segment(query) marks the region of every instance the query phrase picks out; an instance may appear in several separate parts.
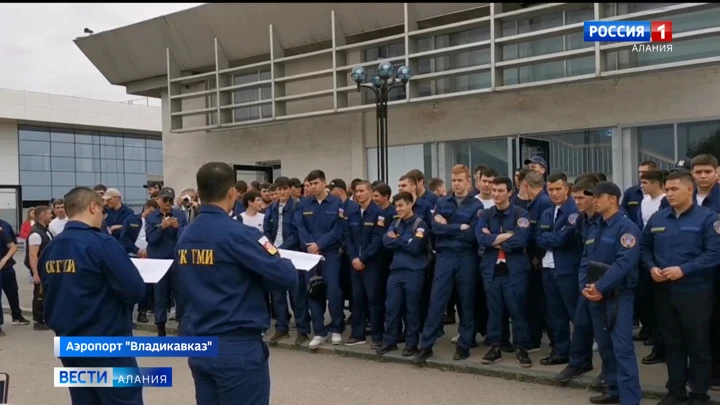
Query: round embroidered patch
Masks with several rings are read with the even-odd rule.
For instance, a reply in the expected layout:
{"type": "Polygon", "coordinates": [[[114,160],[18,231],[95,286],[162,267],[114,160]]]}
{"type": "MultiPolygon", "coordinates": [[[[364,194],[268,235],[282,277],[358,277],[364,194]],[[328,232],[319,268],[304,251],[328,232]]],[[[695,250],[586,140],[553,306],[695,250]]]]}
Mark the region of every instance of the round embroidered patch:
{"type": "Polygon", "coordinates": [[[576,213],[572,213],[574,214],[570,214],[568,218],[568,223],[571,225],[575,225],[576,223],[577,217],[578,219],[578,214],[576,213]]]}
{"type": "Polygon", "coordinates": [[[529,225],[529,221],[527,218],[521,217],[517,220],[517,226],[521,228],[527,228],[529,225]]]}
{"type": "Polygon", "coordinates": [[[634,235],[628,233],[621,235],[620,241],[622,245],[626,248],[630,248],[634,247],[636,243],[636,239],[634,235]]]}
{"type": "Polygon", "coordinates": [[[716,233],[720,234],[720,220],[716,221],[715,221],[713,225],[714,229],[716,232],[716,233]]]}

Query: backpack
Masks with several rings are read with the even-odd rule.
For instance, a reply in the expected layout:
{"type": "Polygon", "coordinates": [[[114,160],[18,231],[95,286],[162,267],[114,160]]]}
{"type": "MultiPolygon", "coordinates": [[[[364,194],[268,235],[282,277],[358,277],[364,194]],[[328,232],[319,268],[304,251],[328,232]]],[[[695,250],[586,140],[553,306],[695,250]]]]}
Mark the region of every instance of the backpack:
{"type": "MultiPolygon", "coordinates": [[[[434,258],[434,255],[432,245],[429,237],[424,237],[425,241],[428,258],[431,263],[434,258]]],[[[420,217],[416,217],[413,223],[412,231],[414,235],[415,234],[422,220],[420,217]]],[[[393,222],[394,229],[397,229],[402,220],[398,219],[393,222]]]]}

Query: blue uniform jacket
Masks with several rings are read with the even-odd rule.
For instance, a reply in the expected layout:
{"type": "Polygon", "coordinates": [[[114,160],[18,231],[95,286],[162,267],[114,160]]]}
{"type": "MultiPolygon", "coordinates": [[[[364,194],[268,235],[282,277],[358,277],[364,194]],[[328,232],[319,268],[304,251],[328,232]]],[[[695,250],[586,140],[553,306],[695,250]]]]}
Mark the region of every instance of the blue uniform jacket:
{"type": "Polygon", "coordinates": [[[648,270],[656,266],[662,269],[673,266],[680,266],[685,276],[675,281],[666,281],[661,284],[669,284],[672,289],[688,292],[712,288],[714,280],[714,274],[720,262],[720,221],[717,214],[698,205],[694,206],[676,218],[673,208],[669,207],[656,212],[649,220],[647,225],[642,232],[641,259],[648,270]]]}
{"type": "Polygon", "coordinates": [[[294,221],[297,230],[300,243],[300,251],[307,252],[307,244],[316,243],[321,251],[338,250],[341,246],[343,241],[345,225],[344,215],[341,200],[331,195],[327,195],[323,202],[318,202],[316,198],[305,198],[299,201],[299,207],[295,210],[294,221]]]}
{"type": "Polygon", "coordinates": [[[343,232],[342,248],[344,252],[347,252],[347,246],[349,242],[350,238],[349,219],[355,212],[359,213],[360,209],[359,205],[355,202],[349,199],[345,199],[347,200],[341,202],[341,207],[343,211],[343,218],[345,221],[343,232]]]}
{"type": "MultiPolygon", "coordinates": [[[[705,208],[710,210],[716,213],[716,214],[720,214],[720,188],[717,184],[712,187],[709,193],[700,205],[705,208]]],[[[695,200],[697,203],[697,188],[695,191],[695,200]]]]}
{"type": "MultiPolygon", "coordinates": [[[[175,248],[179,235],[187,224],[184,212],[176,208],[172,208],[171,213],[178,221],[179,226],[177,230],[173,227],[161,228],[161,224],[164,217],[163,213],[157,210],[146,217],[146,236],[148,244],[147,250],[148,258],[161,259],[172,259],[175,255],[175,248]]],[[[225,232],[221,228],[217,232],[225,232]]]]}
{"type": "Polygon", "coordinates": [[[513,280],[526,282],[530,266],[529,258],[525,251],[530,235],[530,224],[527,211],[511,204],[507,209],[500,211],[495,207],[478,211],[478,219],[474,230],[479,246],[485,249],[480,264],[481,272],[484,280],[491,281],[495,273],[495,268],[500,250],[505,252],[509,275],[513,280]],[[494,242],[499,234],[513,232],[512,238],[499,245],[499,249],[494,246],[494,242]],[[486,228],[490,233],[482,232],[486,228]]]}
{"type": "Polygon", "coordinates": [[[475,228],[478,218],[477,212],[483,209],[483,204],[476,198],[467,195],[459,207],[453,193],[447,196],[439,199],[434,210],[434,215],[439,215],[446,219],[447,224],[441,224],[433,219],[431,223],[433,235],[435,236],[434,246],[439,254],[447,253],[452,254],[476,254],[478,248],[477,241],[475,237],[475,228]],[[468,225],[469,229],[461,230],[462,224],[468,225]]]}
{"type": "MultiPolygon", "coordinates": [[[[638,209],[636,214],[635,221],[641,231],[643,229],[645,225],[643,220],[642,218],[642,214],[641,209],[638,209]]],[[[660,204],[659,210],[669,207],[669,203],[666,197],[663,197],[660,204]]]]}
{"type": "Polygon", "coordinates": [[[234,206],[233,211],[228,215],[231,217],[239,217],[241,213],[245,212],[245,208],[242,201],[237,201],[234,206]]]}
{"type": "MultiPolygon", "coordinates": [[[[641,217],[640,209],[642,200],[643,200],[644,196],[642,189],[640,185],[633,185],[626,190],[623,194],[622,202],[620,206],[624,209],[627,214],[629,218],[633,219],[641,217]]],[[[641,222],[637,222],[638,226],[641,222]]],[[[639,227],[642,229],[642,226],[639,227]]]]}
{"type": "Polygon", "coordinates": [[[364,264],[379,259],[379,254],[380,250],[383,245],[383,237],[386,227],[384,212],[372,200],[362,214],[359,208],[350,214],[348,222],[348,239],[346,243],[346,250],[348,257],[351,261],[357,258],[364,264]]]}
{"type": "MultiPolygon", "coordinates": [[[[7,235],[12,242],[17,245],[17,238],[15,233],[10,224],[4,220],[0,219],[0,230],[6,235],[7,235]]],[[[4,257],[8,252],[7,244],[5,242],[0,248],[0,258],[4,257]]],[[[16,264],[16,261],[11,257],[2,269],[8,269],[12,267],[16,264]]]]}
{"type": "Polygon", "coordinates": [[[581,262],[579,274],[579,285],[581,289],[585,287],[587,278],[587,267],[589,262],[593,261],[607,264],[611,266],[601,279],[595,283],[596,290],[605,296],[617,288],[624,289],[631,289],[637,284],[638,276],[638,264],[640,257],[640,232],[636,224],[619,211],[606,221],[602,218],[597,219],[596,224],[589,229],[588,238],[585,242],[585,248],[581,262]]]}
{"type": "Polygon", "coordinates": [[[119,241],[128,254],[138,254],[139,248],[135,244],[140,233],[140,229],[142,225],[142,219],[140,214],[133,214],[133,215],[125,219],[120,236],[119,241]]]}
{"type": "Polygon", "coordinates": [[[554,205],[545,191],[541,191],[534,199],[528,203],[527,211],[531,226],[530,229],[530,233],[527,245],[527,252],[531,260],[534,258],[541,260],[545,253],[544,249],[540,248],[536,243],[537,224],[540,218],[541,214],[550,208],[554,208],[554,205]]]}
{"type": "Polygon", "coordinates": [[[431,209],[435,207],[439,198],[438,197],[438,196],[426,189],[424,194],[422,196],[418,196],[418,200],[422,200],[428,204],[431,208],[431,209]]]}
{"type": "Polygon", "coordinates": [[[555,215],[555,207],[550,208],[543,212],[538,223],[537,230],[535,237],[536,245],[545,251],[552,250],[556,274],[561,275],[577,274],[581,258],[582,253],[575,238],[575,228],[579,215],[575,202],[572,198],[568,198],[558,210],[557,216],[553,224],[553,218],[555,215]]]}
{"type": "Polygon", "coordinates": [[[182,325],[184,333],[189,336],[213,336],[243,333],[257,333],[258,336],[270,327],[270,319],[265,296],[268,291],[285,291],[294,289],[298,278],[297,273],[290,260],[281,258],[277,250],[267,238],[257,229],[245,226],[232,219],[225,210],[213,205],[202,204],[195,219],[180,236],[174,255],[180,275],[179,287],[186,305],[185,316],[182,325]]]}
{"type": "Polygon", "coordinates": [[[516,195],[513,195],[512,199],[511,200],[512,204],[519,207],[524,209],[527,210],[530,202],[529,200],[525,200],[521,199],[516,195]]]}
{"type": "MultiPolygon", "coordinates": [[[[421,199],[417,199],[413,207],[413,214],[421,218],[426,224],[430,224],[432,221],[432,212],[434,207],[430,205],[425,201],[421,199]]],[[[393,221],[398,219],[399,217],[393,204],[390,209],[390,217],[393,221]]],[[[426,233],[430,231],[430,229],[426,229],[426,233]]]]}
{"type": "MultiPolygon", "coordinates": [[[[298,237],[294,222],[295,211],[300,203],[290,197],[283,208],[282,235],[282,244],[277,248],[288,250],[299,250],[300,246],[298,237]]],[[[279,202],[275,201],[269,206],[264,218],[263,230],[266,237],[273,243],[276,239],[279,226],[279,202]]]]}
{"type": "Polygon", "coordinates": [[[60,235],[53,239],[43,251],[38,263],[39,275],[45,292],[44,303],[44,315],[47,325],[59,336],[132,336],[133,325],[132,321],[133,305],[143,298],[145,291],[145,283],[123,248],[112,236],[78,221],[69,221],[60,235]]]}
{"type": "MultiPolygon", "coordinates": [[[[130,208],[123,204],[118,210],[114,210],[109,208],[107,210],[107,215],[105,219],[107,226],[110,227],[118,225],[123,225],[126,218],[134,215],[134,211],[130,208]]],[[[119,230],[112,231],[112,235],[115,239],[119,240],[121,233],[121,229],[117,229],[119,230]]]]}
{"type": "Polygon", "coordinates": [[[413,215],[409,219],[401,220],[396,228],[395,222],[398,220],[393,220],[383,237],[383,245],[393,252],[392,262],[390,266],[390,270],[397,270],[402,269],[418,271],[424,271],[428,265],[428,256],[426,239],[428,236],[427,232],[428,228],[426,224],[421,218],[416,228],[414,225],[417,215],[413,215]],[[398,237],[393,239],[387,235],[393,231],[398,237]]]}

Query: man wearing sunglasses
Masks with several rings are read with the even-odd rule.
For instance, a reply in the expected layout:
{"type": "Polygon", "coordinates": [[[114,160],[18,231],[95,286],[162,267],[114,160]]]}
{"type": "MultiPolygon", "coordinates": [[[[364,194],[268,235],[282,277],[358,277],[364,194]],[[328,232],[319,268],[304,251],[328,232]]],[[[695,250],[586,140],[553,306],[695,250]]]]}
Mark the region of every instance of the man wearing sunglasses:
{"type": "MultiPolygon", "coordinates": [[[[175,201],[175,191],[171,188],[165,187],[160,190],[158,201],[159,209],[146,217],[147,257],[155,259],[175,259],[175,248],[180,232],[187,223],[185,214],[177,208],[173,208],[175,201]]],[[[170,269],[154,287],[154,317],[158,330],[158,336],[166,336],[165,326],[167,319],[167,305],[173,285],[177,286],[177,268],[175,262],[170,269]]],[[[178,290],[174,293],[176,306],[176,318],[179,323],[183,315],[184,307],[178,290]]]]}

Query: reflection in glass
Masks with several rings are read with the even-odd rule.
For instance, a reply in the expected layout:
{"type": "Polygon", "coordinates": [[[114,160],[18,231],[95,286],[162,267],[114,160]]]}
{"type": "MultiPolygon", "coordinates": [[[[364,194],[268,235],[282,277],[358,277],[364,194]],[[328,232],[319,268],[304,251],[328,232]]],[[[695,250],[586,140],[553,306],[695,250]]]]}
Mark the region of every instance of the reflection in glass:
{"type": "Polygon", "coordinates": [[[21,185],[36,186],[51,186],[51,172],[39,171],[20,171],[20,179],[21,185]]]}
{"type": "Polygon", "coordinates": [[[678,124],[677,131],[678,158],[682,158],[687,157],[691,158],[702,153],[707,153],[716,154],[719,148],[714,144],[715,138],[711,138],[713,142],[708,142],[711,137],[715,137],[720,131],[720,121],[706,121],[704,122],[698,122],[678,124]]]}
{"type": "MultiPolygon", "coordinates": [[[[675,145],[674,128],[673,124],[663,125],[638,127],[636,130],[637,160],[638,164],[644,161],[654,161],[660,170],[668,170],[674,167],[675,159],[675,145]]],[[[634,182],[638,183],[637,173],[633,173],[634,182]]]]}
{"type": "Polygon", "coordinates": [[[42,156],[50,156],[50,142],[31,141],[25,140],[20,140],[19,143],[19,155],[42,156]]]}
{"type": "Polygon", "coordinates": [[[20,140],[39,141],[50,141],[50,130],[47,128],[30,127],[24,126],[18,126],[18,137],[20,140]]]}
{"type": "Polygon", "coordinates": [[[583,130],[574,132],[553,134],[542,134],[526,135],[529,137],[550,141],[550,172],[564,172],[571,182],[579,175],[586,172],[600,172],[606,174],[612,181],[612,164],[611,129],[598,129],[594,130],[583,130]]]}

